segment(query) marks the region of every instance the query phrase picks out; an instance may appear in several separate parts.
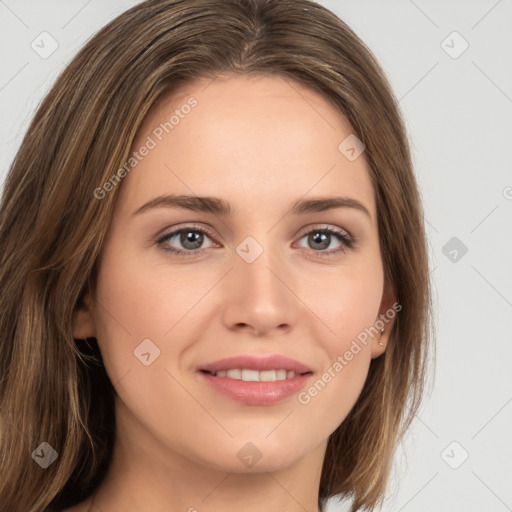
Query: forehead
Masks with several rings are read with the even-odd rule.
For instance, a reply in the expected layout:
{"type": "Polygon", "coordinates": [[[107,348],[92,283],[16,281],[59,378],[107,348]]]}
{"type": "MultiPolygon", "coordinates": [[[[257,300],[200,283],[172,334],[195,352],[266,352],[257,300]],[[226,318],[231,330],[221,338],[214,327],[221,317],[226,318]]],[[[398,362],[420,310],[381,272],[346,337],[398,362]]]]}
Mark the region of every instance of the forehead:
{"type": "Polygon", "coordinates": [[[230,203],[260,201],[264,198],[287,203],[307,194],[325,195],[332,192],[355,197],[365,203],[374,217],[373,190],[363,155],[352,162],[340,151],[340,145],[353,131],[348,122],[327,99],[303,85],[289,79],[278,76],[226,76],[186,83],[171,94],[165,95],[152,107],[139,130],[131,151],[136,151],[152,140],[152,148],[123,182],[124,194],[133,201],[147,199],[162,193],[182,193],[190,195],[229,196],[230,203]]]}

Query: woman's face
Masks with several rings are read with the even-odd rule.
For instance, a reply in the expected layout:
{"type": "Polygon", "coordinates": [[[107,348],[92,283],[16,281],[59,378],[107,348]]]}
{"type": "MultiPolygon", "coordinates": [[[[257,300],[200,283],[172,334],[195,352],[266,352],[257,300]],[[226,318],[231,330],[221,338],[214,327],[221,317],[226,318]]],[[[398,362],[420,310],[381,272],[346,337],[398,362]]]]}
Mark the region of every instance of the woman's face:
{"type": "Polygon", "coordinates": [[[91,316],[81,315],[75,324],[77,335],[96,336],[109,377],[117,391],[116,408],[118,427],[163,456],[173,453],[207,467],[237,472],[277,470],[325,449],[327,438],[346,417],[363,388],[371,359],[383,353],[391,321],[382,336],[363,336],[393,302],[384,299],[384,274],[379,247],[375,199],[365,159],[352,135],[350,126],[325,99],[303,86],[279,77],[227,77],[190,83],[161,101],[149,112],[132,148],[132,167],[122,181],[104,189],[121,187],[113,219],[103,247],[91,316]],[[214,364],[222,360],[247,355],[247,360],[214,364]],[[220,370],[220,375],[207,374],[206,368],[220,370]],[[261,383],[252,379],[281,379],[287,379],[261,383]]]}

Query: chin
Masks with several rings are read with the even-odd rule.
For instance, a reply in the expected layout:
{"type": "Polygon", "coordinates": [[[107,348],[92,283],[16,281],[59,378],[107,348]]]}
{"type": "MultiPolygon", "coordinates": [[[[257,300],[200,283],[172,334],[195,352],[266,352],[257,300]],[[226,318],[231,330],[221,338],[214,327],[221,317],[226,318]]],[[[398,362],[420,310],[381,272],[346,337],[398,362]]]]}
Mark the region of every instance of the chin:
{"type": "MultiPolygon", "coordinates": [[[[287,468],[295,463],[307,454],[307,450],[304,445],[304,442],[292,445],[284,445],[283,440],[277,438],[271,441],[263,439],[259,440],[255,440],[248,437],[244,440],[232,439],[227,443],[230,446],[222,445],[221,450],[214,453],[209,453],[207,460],[204,460],[205,465],[224,472],[245,473],[254,473],[279,471],[287,468]]],[[[315,448],[311,446],[311,451],[315,448]]]]}

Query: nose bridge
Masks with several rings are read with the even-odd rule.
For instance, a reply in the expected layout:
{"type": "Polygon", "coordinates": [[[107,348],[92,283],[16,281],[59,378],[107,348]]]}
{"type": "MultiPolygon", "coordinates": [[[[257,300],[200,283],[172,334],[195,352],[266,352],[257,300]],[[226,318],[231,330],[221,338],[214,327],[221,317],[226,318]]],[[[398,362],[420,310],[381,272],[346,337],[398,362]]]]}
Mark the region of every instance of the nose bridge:
{"type": "Polygon", "coordinates": [[[255,237],[251,236],[246,237],[236,248],[237,257],[235,265],[236,279],[240,279],[247,293],[256,296],[263,295],[267,299],[280,299],[279,295],[289,293],[284,286],[282,282],[275,274],[285,273],[285,264],[280,257],[277,245],[271,242],[271,235],[264,235],[260,234],[258,236],[259,242],[255,237]]]}
{"type": "Polygon", "coordinates": [[[271,246],[271,236],[266,234],[253,236],[247,236],[235,249],[233,270],[230,274],[230,287],[226,301],[226,321],[232,325],[246,324],[252,326],[256,331],[261,332],[284,325],[292,325],[295,320],[294,295],[285,284],[291,278],[286,270],[286,264],[277,245],[271,246]]]}

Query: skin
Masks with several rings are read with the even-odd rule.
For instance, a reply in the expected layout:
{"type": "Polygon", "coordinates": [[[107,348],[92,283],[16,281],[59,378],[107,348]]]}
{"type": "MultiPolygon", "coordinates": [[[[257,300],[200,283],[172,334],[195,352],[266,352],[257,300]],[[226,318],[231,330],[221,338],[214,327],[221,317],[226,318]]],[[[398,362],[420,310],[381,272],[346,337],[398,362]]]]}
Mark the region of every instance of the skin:
{"type": "MultiPolygon", "coordinates": [[[[272,406],[254,406],[238,403],[206,386],[195,371],[203,364],[234,355],[280,353],[312,367],[311,385],[349,349],[352,341],[395,302],[384,284],[374,193],[364,155],[351,162],[337,148],[352,131],[348,123],[325,99],[302,85],[274,76],[224,76],[212,81],[202,80],[187,84],[151,108],[132,148],[140,148],[154,129],[192,96],[199,102],[123,180],[110,228],[101,253],[96,295],[85,299],[88,306],[75,314],[74,337],[97,337],[108,374],[117,392],[116,403],[117,432],[112,465],[96,496],[91,511],[220,511],[316,511],[321,469],[329,436],[346,417],[362,390],[371,359],[382,355],[393,323],[389,321],[384,334],[371,338],[352,359],[308,404],[300,404],[296,394],[272,406]],[[140,206],[164,193],[220,197],[231,204],[231,216],[163,207],[132,215],[140,206]],[[320,196],[346,196],[362,202],[371,216],[353,208],[336,208],[324,212],[289,215],[292,202],[320,196]],[[161,236],[192,224],[210,229],[214,237],[204,236],[200,257],[171,255],[162,246],[187,250],[178,236],[159,244],[161,236]],[[343,245],[333,234],[322,249],[313,243],[311,230],[336,226],[356,239],[356,247],[329,256],[325,254],[343,245]],[[160,349],[160,356],[145,367],[133,352],[147,337],[160,349]],[[235,249],[250,235],[264,250],[252,264],[242,259],[235,249]],[[236,455],[247,442],[252,442],[263,456],[253,467],[246,467],[236,455]]],[[[86,511],[91,499],[69,510],[86,511]]]]}

